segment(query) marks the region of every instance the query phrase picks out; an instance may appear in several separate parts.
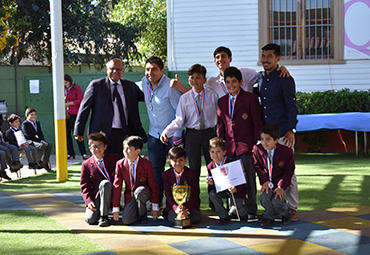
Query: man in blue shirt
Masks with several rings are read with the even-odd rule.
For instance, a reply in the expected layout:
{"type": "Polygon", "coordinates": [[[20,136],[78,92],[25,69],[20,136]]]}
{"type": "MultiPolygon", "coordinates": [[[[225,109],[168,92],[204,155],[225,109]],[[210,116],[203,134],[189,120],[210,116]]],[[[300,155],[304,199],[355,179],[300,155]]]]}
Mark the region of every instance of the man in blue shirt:
{"type": "MultiPolygon", "coordinates": [[[[280,58],[280,46],[276,44],[267,44],[262,49],[262,54],[261,61],[265,71],[261,71],[258,75],[259,93],[261,101],[262,111],[265,124],[273,123],[279,126],[281,131],[280,136],[279,143],[293,149],[295,141],[295,130],[297,122],[298,122],[297,117],[298,112],[295,94],[295,83],[293,77],[280,77],[281,71],[277,71],[278,65],[280,58]]],[[[291,217],[292,221],[297,221],[298,191],[296,175],[294,173],[290,184],[286,191],[286,196],[288,200],[291,211],[291,217]]]]}
{"type": "Polygon", "coordinates": [[[145,77],[142,78],[142,90],[144,93],[147,110],[149,118],[148,147],[149,160],[152,162],[154,172],[160,189],[159,200],[161,203],[163,196],[163,183],[161,175],[164,170],[168,152],[172,146],[172,142],[181,139],[183,128],[174,133],[170,139],[168,145],[163,144],[160,140],[160,136],[168,124],[175,119],[175,115],[177,106],[181,93],[178,89],[172,88],[170,86],[171,79],[164,75],[164,66],[162,61],[160,58],[152,56],[146,61],[145,68],[145,77]]]}

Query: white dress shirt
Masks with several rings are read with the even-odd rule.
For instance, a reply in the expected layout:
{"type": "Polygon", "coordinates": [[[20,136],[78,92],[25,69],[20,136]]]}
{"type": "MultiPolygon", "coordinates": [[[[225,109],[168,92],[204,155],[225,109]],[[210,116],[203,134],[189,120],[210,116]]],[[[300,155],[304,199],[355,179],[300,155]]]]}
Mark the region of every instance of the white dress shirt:
{"type": "MultiPolygon", "coordinates": [[[[122,128],[122,127],[119,110],[117,100],[113,101],[114,82],[109,78],[110,82],[111,82],[110,86],[111,90],[111,94],[113,105],[114,113],[113,117],[112,128],[122,128]]],[[[129,119],[124,92],[121,82],[120,83],[120,80],[116,82],[117,84],[117,90],[121,98],[122,103],[126,121],[126,125],[128,125],[128,119],[129,119]]]]}

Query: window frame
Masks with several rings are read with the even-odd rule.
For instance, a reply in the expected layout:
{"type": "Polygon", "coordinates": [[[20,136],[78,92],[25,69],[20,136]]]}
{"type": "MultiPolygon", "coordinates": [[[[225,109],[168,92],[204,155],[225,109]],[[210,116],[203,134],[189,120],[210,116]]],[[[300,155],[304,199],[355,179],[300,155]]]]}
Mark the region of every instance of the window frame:
{"type": "MultiPolygon", "coordinates": [[[[335,1],[333,13],[334,13],[334,58],[326,59],[299,59],[283,60],[279,61],[279,64],[284,65],[307,65],[332,64],[343,64],[347,62],[344,59],[344,0],[333,0],[335,1]]],[[[270,5],[272,0],[258,0],[258,14],[259,44],[259,50],[258,65],[262,65],[261,62],[261,48],[269,42],[269,11],[271,7],[270,5]]],[[[302,0],[295,0],[300,2],[304,0],[302,0]]]]}

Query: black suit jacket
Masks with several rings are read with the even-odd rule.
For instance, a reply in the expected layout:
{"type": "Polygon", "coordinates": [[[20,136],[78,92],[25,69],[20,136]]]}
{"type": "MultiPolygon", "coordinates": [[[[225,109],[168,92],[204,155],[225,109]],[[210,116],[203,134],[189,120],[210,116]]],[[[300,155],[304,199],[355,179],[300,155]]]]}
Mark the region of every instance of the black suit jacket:
{"type": "MultiPolygon", "coordinates": [[[[85,91],[84,98],[81,103],[75,123],[74,135],[83,135],[88,117],[91,109],[91,116],[88,134],[103,131],[108,138],[111,131],[114,112],[109,78],[105,77],[91,82],[85,91]]],[[[134,82],[124,79],[120,79],[124,91],[128,116],[124,116],[128,119],[127,135],[138,135],[143,138],[145,143],[147,140],[147,136],[142,126],[139,113],[138,102],[140,101],[144,101],[144,94],[134,82]]]]}
{"type": "Polygon", "coordinates": [[[45,140],[44,138],[43,131],[42,133],[40,122],[36,120],[37,132],[31,123],[27,120],[25,120],[24,122],[23,120],[22,126],[21,128],[28,143],[31,144],[33,143],[30,141],[42,142],[40,141],[45,140]]]}

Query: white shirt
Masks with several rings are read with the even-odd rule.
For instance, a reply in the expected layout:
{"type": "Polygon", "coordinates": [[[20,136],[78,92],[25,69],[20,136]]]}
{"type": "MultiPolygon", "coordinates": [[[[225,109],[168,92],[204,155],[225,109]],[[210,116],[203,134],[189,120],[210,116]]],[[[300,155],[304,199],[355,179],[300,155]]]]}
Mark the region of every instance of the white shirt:
{"type": "MultiPolygon", "coordinates": [[[[242,86],[242,89],[248,92],[253,92],[253,86],[257,81],[257,77],[258,71],[253,69],[246,68],[242,68],[240,69],[239,69],[242,75],[243,82],[241,88],[242,86]]],[[[228,93],[226,86],[223,89],[222,83],[221,85],[220,80],[225,83],[223,78],[220,74],[216,77],[210,77],[204,85],[204,87],[212,90],[216,92],[217,93],[219,98],[220,98],[228,93]]]]}
{"type": "MultiPolygon", "coordinates": [[[[111,82],[110,86],[114,112],[112,126],[112,128],[122,128],[122,126],[119,111],[118,104],[117,100],[113,101],[114,82],[109,78],[110,82],[111,82]]],[[[122,103],[126,121],[126,125],[128,125],[128,112],[127,110],[125,97],[123,88],[121,83],[119,79],[116,83],[117,83],[117,90],[121,98],[122,103]]]]}
{"type": "MultiPolygon", "coordinates": [[[[181,96],[179,102],[176,112],[176,117],[165,129],[162,134],[166,134],[167,137],[175,132],[182,127],[186,120],[185,126],[188,128],[200,130],[200,123],[196,108],[196,99],[193,95],[197,96],[198,95],[195,91],[191,90],[181,96]]],[[[218,98],[217,93],[212,90],[204,88],[202,92],[205,93],[204,104],[204,109],[200,109],[203,111],[205,124],[205,129],[214,127],[217,123],[217,104],[218,98]]],[[[201,106],[198,107],[201,108],[201,106]]]]}

